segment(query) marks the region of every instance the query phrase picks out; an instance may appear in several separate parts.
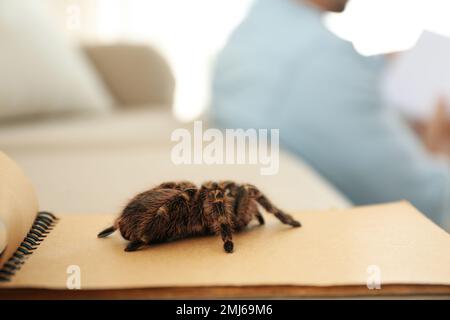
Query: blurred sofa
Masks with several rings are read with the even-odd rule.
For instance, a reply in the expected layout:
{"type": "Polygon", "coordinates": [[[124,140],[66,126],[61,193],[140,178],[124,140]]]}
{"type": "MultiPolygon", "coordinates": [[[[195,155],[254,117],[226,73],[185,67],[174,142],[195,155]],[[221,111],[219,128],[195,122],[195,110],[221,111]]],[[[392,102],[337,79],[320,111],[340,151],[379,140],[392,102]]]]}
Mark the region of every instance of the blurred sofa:
{"type": "Polygon", "coordinates": [[[173,117],[172,106],[175,82],[167,62],[151,48],[143,46],[119,44],[104,46],[87,46],[84,50],[92,66],[116,101],[116,106],[107,113],[93,114],[66,115],[0,124],[0,149],[17,161],[35,185],[42,209],[68,213],[99,213],[118,212],[130,197],[162,181],[186,179],[199,183],[211,179],[230,179],[250,182],[258,185],[281,207],[287,210],[303,210],[347,207],[351,204],[338,192],[309,167],[299,160],[283,152],[280,157],[280,169],[278,174],[271,176],[261,176],[258,165],[175,165],[171,160],[171,149],[174,144],[170,139],[173,130],[182,127],[192,130],[192,124],[179,122],[173,117]]]}

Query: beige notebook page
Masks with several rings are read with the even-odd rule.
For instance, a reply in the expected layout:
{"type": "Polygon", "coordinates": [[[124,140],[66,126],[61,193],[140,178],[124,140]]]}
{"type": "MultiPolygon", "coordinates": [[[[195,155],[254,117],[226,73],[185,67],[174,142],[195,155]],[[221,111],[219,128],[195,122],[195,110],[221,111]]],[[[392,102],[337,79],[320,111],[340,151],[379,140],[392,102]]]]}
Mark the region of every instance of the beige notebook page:
{"type": "Polygon", "coordinates": [[[109,215],[85,216],[68,216],[60,215],[61,219],[48,237],[28,260],[11,282],[0,286],[65,289],[68,276],[67,268],[72,265],[80,266],[81,289],[110,289],[156,287],[199,286],[293,285],[308,286],[365,285],[369,275],[368,268],[374,265],[381,270],[381,284],[431,284],[450,285],[450,236],[405,202],[391,204],[322,212],[305,212],[294,215],[302,222],[303,227],[294,229],[281,224],[273,217],[267,216],[267,226],[255,226],[240,234],[235,235],[235,253],[229,254],[224,253],[220,237],[204,237],[151,246],[144,250],[130,253],[123,252],[125,243],[117,233],[105,239],[97,239],[96,234],[111,223],[114,217],[109,215]]]}
{"type": "Polygon", "coordinates": [[[0,253],[3,252],[0,258],[0,268],[16,250],[30,229],[38,211],[38,201],[33,187],[22,171],[13,161],[0,151],[0,253]]]}

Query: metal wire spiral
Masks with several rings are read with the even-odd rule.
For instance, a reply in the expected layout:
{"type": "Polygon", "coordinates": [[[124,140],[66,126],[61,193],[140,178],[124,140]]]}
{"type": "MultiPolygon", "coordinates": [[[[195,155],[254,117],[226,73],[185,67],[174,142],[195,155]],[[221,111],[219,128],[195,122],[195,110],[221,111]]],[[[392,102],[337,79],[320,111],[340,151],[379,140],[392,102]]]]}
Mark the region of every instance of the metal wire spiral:
{"type": "Polygon", "coordinates": [[[39,212],[30,230],[13,255],[3,266],[0,270],[0,282],[9,282],[11,279],[21,267],[24,263],[28,256],[32,254],[33,252],[48,235],[58,221],[57,217],[51,213],[47,212],[39,212]]]}

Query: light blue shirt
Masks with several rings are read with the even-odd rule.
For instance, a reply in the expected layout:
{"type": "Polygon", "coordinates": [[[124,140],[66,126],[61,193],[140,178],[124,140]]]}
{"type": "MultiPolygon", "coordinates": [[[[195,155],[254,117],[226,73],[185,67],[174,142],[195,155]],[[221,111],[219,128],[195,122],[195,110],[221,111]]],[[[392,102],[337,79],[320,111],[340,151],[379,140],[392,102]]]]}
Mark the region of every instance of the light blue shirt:
{"type": "Polygon", "coordinates": [[[244,22],[237,28],[218,58],[213,81],[212,116],[221,127],[262,128],[280,128],[281,146],[300,156],[358,205],[394,201],[407,199],[441,226],[449,215],[450,196],[450,178],[448,166],[431,157],[411,130],[393,110],[384,106],[379,93],[379,77],[383,64],[382,57],[365,57],[358,54],[350,43],[333,35],[322,23],[322,13],[315,8],[290,0],[259,0],[253,6],[244,22]]]}

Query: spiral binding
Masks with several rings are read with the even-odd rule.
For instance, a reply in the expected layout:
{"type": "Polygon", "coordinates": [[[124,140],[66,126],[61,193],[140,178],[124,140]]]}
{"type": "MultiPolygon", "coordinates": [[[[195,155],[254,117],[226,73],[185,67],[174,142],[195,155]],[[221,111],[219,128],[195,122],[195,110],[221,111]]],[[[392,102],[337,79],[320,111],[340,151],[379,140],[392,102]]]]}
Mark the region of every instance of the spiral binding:
{"type": "Polygon", "coordinates": [[[25,262],[25,261],[48,235],[59,219],[51,213],[47,212],[39,212],[32,226],[27,235],[11,258],[6,262],[0,270],[0,282],[8,282],[12,278],[25,262]]]}

